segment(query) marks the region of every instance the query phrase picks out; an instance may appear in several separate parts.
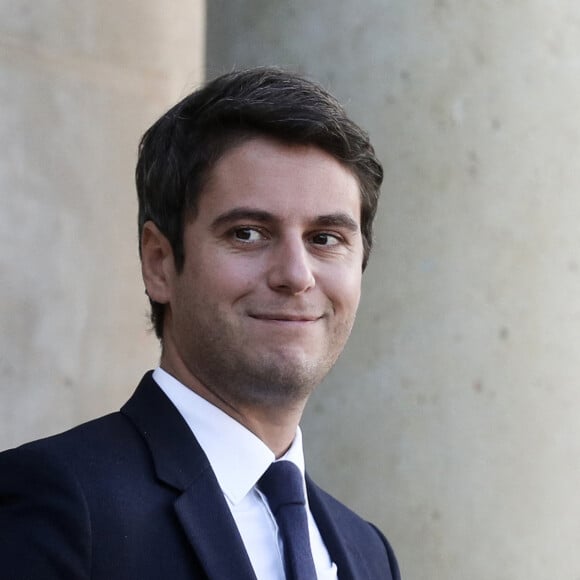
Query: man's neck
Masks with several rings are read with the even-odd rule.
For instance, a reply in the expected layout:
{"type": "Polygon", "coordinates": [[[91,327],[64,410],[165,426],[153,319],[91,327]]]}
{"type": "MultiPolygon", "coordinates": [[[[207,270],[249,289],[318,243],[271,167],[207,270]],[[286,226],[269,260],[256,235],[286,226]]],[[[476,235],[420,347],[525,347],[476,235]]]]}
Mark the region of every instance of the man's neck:
{"type": "Polygon", "coordinates": [[[294,439],[298,425],[306,404],[306,400],[291,404],[271,406],[262,406],[230,401],[226,400],[213,390],[209,388],[200,381],[182,365],[172,365],[163,355],[160,362],[160,367],[184,385],[244,426],[266,444],[279,459],[286,452],[294,439]]]}

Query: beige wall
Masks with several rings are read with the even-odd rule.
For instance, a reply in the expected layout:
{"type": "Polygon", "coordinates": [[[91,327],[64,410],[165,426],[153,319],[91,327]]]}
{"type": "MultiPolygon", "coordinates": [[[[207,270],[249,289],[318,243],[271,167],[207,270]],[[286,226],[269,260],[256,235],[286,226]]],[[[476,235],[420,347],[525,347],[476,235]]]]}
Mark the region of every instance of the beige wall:
{"type": "Polygon", "coordinates": [[[135,386],[142,372],[156,364],[159,351],[155,340],[146,330],[147,307],[140,278],[137,252],[136,199],[133,176],[138,138],[150,123],[203,76],[203,41],[205,20],[202,1],[116,1],[0,0],[0,235],[0,278],[3,292],[0,307],[0,449],[59,430],[118,407],[135,386]]]}
{"type": "Polygon", "coordinates": [[[255,0],[208,3],[208,75],[239,65],[285,64],[319,78],[339,96],[356,119],[369,129],[387,169],[374,253],[366,278],[366,293],[353,339],[340,363],[311,402],[304,421],[308,466],[318,480],[383,528],[394,543],[406,578],[445,580],[578,580],[580,576],[580,355],[580,170],[580,118],[575,112],[580,89],[578,62],[580,5],[569,0],[551,4],[542,1],[490,2],[380,0],[267,3],[255,0]]]}

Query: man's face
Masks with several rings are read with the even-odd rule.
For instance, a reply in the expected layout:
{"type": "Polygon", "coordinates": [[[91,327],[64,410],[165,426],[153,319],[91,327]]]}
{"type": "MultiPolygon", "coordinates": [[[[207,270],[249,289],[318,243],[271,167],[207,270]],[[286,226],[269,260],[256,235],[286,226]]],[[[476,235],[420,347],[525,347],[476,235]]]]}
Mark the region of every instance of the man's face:
{"type": "Polygon", "coordinates": [[[193,386],[197,381],[229,405],[271,406],[296,403],[305,399],[335,363],[351,331],[360,297],[363,248],[360,225],[360,193],[358,183],[353,174],[330,155],[313,146],[290,146],[259,137],[244,143],[227,152],[215,166],[200,198],[196,217],[184,227],[185,262],[182,272],[171,273],[163,343],[165,363],[182,382],[193,386]]]}

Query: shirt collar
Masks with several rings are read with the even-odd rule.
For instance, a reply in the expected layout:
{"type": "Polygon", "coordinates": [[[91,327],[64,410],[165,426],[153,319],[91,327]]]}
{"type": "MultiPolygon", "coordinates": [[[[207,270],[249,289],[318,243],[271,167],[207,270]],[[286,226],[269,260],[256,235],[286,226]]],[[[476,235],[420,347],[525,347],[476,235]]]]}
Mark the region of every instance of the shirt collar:
{"type": "MultiPolygon", "coordinates": [[[[153,372],[153,378],[180,413],[192,431],[207,457],[223,492],[230,502],[235,505],[241,501],[252,489],[266,470],[275,459],[275,455],[259,438],[237,421],[184,385],[164,370],[159,367],[153,372]]],[[[296,435],[289,449],[281,459],[289,460],[296,464],[304,476],[304,460],[301,429],[297,427],[296,435]]]]}

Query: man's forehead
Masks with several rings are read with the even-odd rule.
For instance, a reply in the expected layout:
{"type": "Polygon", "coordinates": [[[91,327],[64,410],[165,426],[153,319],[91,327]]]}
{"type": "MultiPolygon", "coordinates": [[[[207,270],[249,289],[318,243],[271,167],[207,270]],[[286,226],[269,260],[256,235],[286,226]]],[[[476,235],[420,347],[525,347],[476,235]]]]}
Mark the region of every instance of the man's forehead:
{"type": "MultiPolygon", "coordinates": [[[[352,168],[343,163],[340,159],[316,144],[306,144],[287,142],[266,136],[255,135],[236,141],[225,149],[208,171],[205,184],[210,185],[218,177],[222,178],[227,175],[234,177],[239,177],[239,166],[250,165],[263,170],[263,165],[268,165],[271,172],[275,173],[276,168],[285,165],[294,165],[298,170],[308,161],[319,163],[323,159],[341,168],[345,175],[358,182],[358,177],[352,168]]],[[[260,173],[253,175],[259,179],[260,173]]]]}
{"type": "Polygon", "coordinates": [[[360,190],[359,181],[352,171],[324,150],[310,145],[290,145],[263,138],[256,138],[242,143],[225,153],[209,172],[200,200],[204,204],[225,206],[220,212],[239,207],[250,207],[278,214],[303,207],[313,214],[326,215],[349,212],[357,217],[360,212],[360,190]]]}

